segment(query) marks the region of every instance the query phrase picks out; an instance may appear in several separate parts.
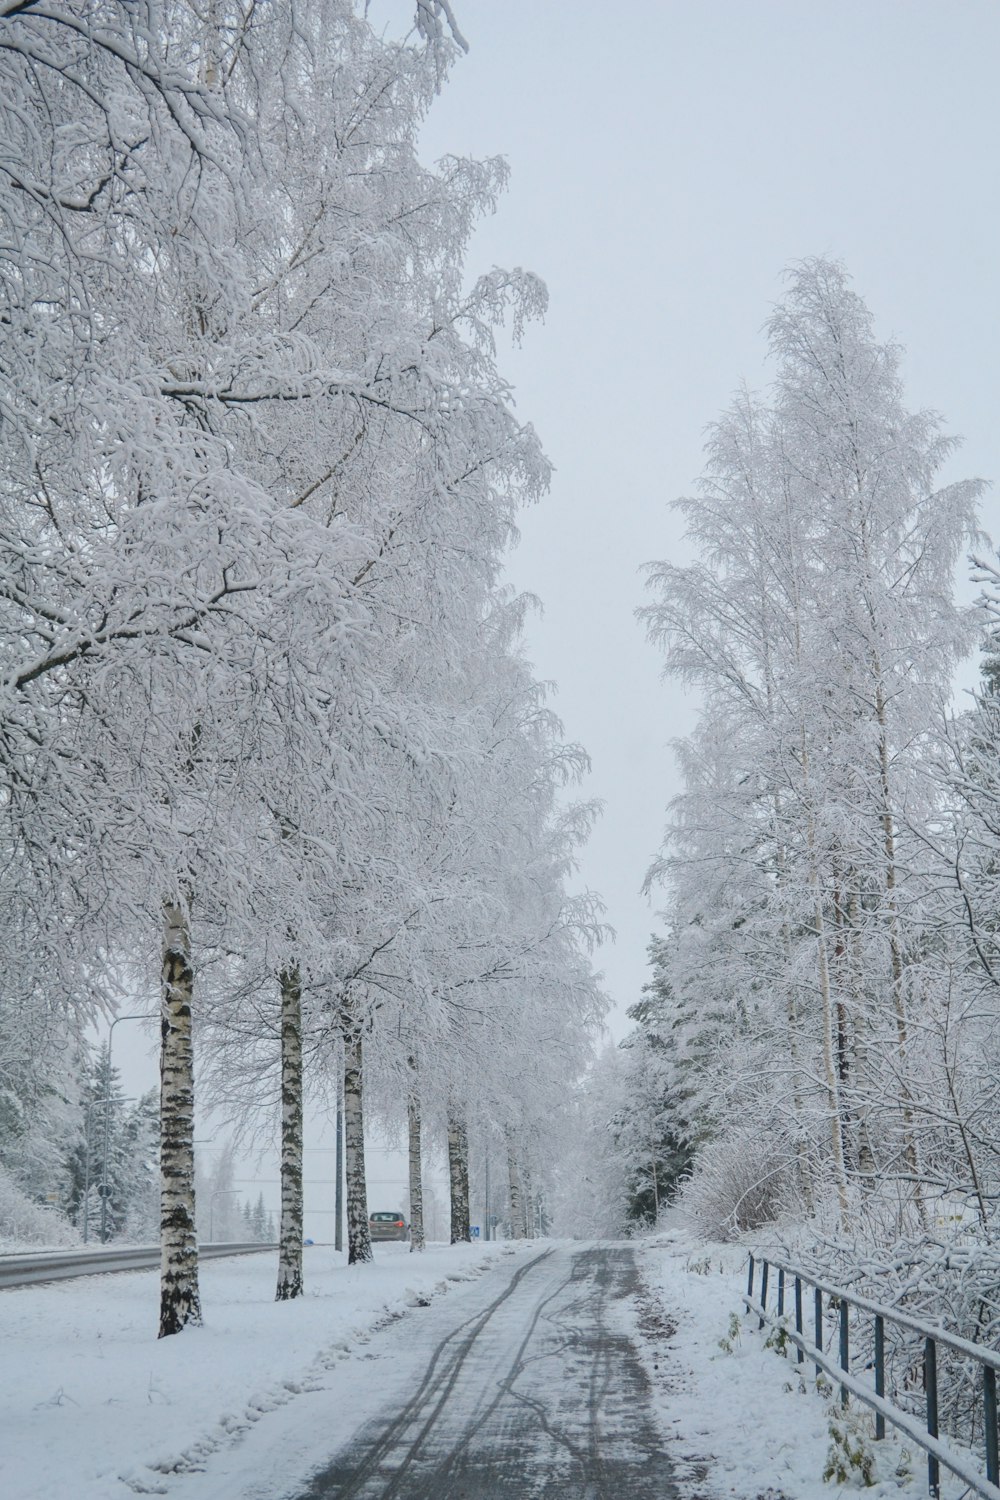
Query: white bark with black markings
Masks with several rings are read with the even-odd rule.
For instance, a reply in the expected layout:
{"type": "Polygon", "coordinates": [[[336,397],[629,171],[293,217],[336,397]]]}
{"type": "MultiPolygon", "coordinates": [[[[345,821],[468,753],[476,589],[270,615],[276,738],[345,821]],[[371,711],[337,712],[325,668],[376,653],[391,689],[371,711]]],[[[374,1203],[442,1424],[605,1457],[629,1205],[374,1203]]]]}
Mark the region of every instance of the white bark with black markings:
{"type": "Polygon", "coordinates": [[[520,1172],[517,1160],[509,1143],[507,1151],[511,1232],[513,1239],[518,1240],[525,1238],[525,1230],[520,1172]]]}
{"type": "Polygon", "coordinates": [[[450,1192],[450,1240],[452,1244],[471,1241],[469,1203],[468,1151],[467,1132],[463,1121],[451,1115],[448,1121],[448,1149],[450,1192]]]}
{"type": "Polygon", "coordinates": [[[344,1126],[346,1173],[348,1242],[348,1264],[364,1263],[373,1261],[367,1201],[364,1144],[363,1094],[363,1055],[360,1031],[356,1025],[346,1024],[344,1030],[344,1126]]]}
{"type": "Polygon", "coordinates": [[[421,1124],[420,1103],[416,1094],[411,1094],[408,1103],[409,1188],[410,1206],[410,1252],[425,1250],[425,1239],[423,1204],[421,1148],[421,1124]]]}
{"type": "Polygon", "coordinates": [[[162,969],[161,1052],[161,1289],[159,1337],[170,1335],[201,1322],[195,1218],[194,1155],[194,1087],[192,1021],[193,980],[188,912],[182,901],[165,901],[163,908],[164,931],[162,969]]]}
{"type": "Polygon", "coordinates": [[[523,1188],[522,1203],[524,1236],[529,1239],[535,1238],[535,1198],[533,1187],[532,1175],[529,1167],[525,1166],[522,1174],[523,1188]]]}
{"type": "Polygon", "coordinates": [[[303,1077],[302,1054],[301,977],[297,965],[282,971],[280,978],[281,994],[281,1219],[279,1239],[279,1260],[276,1300],[289,1300],[303,1295],[303,1077]]]}

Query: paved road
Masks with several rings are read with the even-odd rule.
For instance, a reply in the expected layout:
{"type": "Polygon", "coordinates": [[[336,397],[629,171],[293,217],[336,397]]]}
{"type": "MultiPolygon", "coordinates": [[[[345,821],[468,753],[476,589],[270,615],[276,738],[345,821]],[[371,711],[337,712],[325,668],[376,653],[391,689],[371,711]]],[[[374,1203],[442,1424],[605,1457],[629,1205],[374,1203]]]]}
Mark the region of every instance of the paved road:
{"type": "MultiPolygon", "coordinates": [[[[45,1283],[72,1277],[159,1268],[161,1255],[159,1246],[145,1247],[107,1248],[98,1245],[76,1250],[0,1255],[0,1289],[20,1288],[37,1283],[45,1283]]],[[[203,1259],[276,1251],[278,1245],[255,1242],[200,1244],[199,1256],[203,1259]]]]}
{"type": "Polygon", "coordinates": [[[633,1252],[626,1246],[578,1250],[557,1246],[520,1267],[494,1301],[429,1348],[425,1366],[406,1404],[383,1412],[311,1484],[300,1500],[512,1500],[536,1496],[549,1500],[675,1500],[677,1494],[650,1409],[648,1382],[630,1338],[616,1326],[614,1304],[637,1290],[633,1252]]]}

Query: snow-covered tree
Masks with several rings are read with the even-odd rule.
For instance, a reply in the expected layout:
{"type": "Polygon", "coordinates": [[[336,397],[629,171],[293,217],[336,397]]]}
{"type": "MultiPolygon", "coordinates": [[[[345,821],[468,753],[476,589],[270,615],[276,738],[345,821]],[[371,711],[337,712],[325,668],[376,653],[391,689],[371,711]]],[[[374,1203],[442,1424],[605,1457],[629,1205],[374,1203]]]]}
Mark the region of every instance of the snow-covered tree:
{"type": "Polygon", "coordinates": [[[777,376],[769,404],[742,393],[712,432],[701,496],[682,503],[700,560],[690,566],[656,565],[650,578],[659,598],[645,613],[652,633],[667,649],[667,668],[703,690],[701,724],[679,751],[686,786],[674,805],[667,852],[653,874],[667,876],[672,894],[669,985],[697,1027],[708,1028],[717,1059],[706,1075],[714,1098],[704,1118],[718,1137],[751,1115],[789,1169],[806,1204],[831,1182],[842,1221],[854,1213],[866,1184],[891,1182],[920,1218],[924,1199],[913,1030],[921,1004],[925,922],[924,887],[903,875],[913,862],[900,851],[939,806],[939,784],[927,772],[927,741],[946,701],[955,664],[974,641],[972,622],[953,602],[954,565],[975,532],[976,481],[935,488],[936,476],[953,446],[936,417],[904,408],[897,349],[876,340],[870,315],[840,267],[818,259],[798,265],[768,327],[777,376]]]}
{"type": "MultiPolygon", "coordinates": [[[[322,1098],[335,1068],[346,1076],[352,1259],[367,1257],[361,1088],[372,1059],[381,1092],[418,1057],[421,1096],[439,1130],[448,1099],[467,1114],[463,1069],[502,1042],[512,1057],[522,1015],[557,995],[566,1054],[584,1051],[574,1036],[601,1009],[576,939],[594,933],[591,908],[561,891],[571,840],[552,810],[560,762],[517,649],[496,580],[518,507],[543,492],[549,468],[495,364],[494,330],[506,320],[516,336],[546,301],[536,277],[497,269],[468,285],[463,260],[476,218],[491,209],[507,175],[503,161],[420,163],[416,134],[461,40],[448,5],[421,4],[416,38],[403,46],[379,37],[351,0],[311,0],[258,13],[222,3],[203,15],[170,0],[41,6],[27,2],[4,16],[0,95],[12,150],[0,188],[0,318],[13,334],[0,367],[0,542],[7,562],[0,614],[4,676],[0,984],[45,1029],[47,992],[64,995],[69,1025],[157,976],[161,989],[161,1336],[199,1320],[194,1159],[194,1034],[210,1049],[207,1071],[222,1102],[283,1103],[280,1298],[301,1291],[301,1116],[306,1089],[322,1098]],[[502,717],[513,672],[517,711],[502,717]]],[[[220,1226],[230,1192],[217,1176],[204,1189],[220,1226]]]]}

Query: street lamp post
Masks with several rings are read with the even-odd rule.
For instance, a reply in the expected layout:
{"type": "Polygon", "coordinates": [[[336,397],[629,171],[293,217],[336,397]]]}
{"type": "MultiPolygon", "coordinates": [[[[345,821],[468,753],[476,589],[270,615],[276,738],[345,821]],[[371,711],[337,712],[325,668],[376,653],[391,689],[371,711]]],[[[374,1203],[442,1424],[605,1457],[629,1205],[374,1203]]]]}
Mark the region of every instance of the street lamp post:
{"type": "Polygon", "coordinates": [[[217,1197],[232,1194],[238,1194],[240,1190],[235,1188],[226,1190],[216,1190],[211,1194],[210,1205],[210,1231],[209,1242],[214,1244],[214,1202],[217,1197]]]}
{"type": "MultiPolygon", "coordinates": [[[[109,1148],[110,1103],[105,1112],[103,1143],[102,1178],[101,1185],[101,1211],[100,1236],[102,1245],[106,1242],[107,1208],[107,1194],[108,1186],[107,1179],[109,1148]]],[[[108,1034],[108,1084],[109,1090],[111,1085],[111,1060],[114,1028],[119,1022],[151,1019],[147,1014],[134,1014],[116,1017],[111,1023],[108,1034]]]]}

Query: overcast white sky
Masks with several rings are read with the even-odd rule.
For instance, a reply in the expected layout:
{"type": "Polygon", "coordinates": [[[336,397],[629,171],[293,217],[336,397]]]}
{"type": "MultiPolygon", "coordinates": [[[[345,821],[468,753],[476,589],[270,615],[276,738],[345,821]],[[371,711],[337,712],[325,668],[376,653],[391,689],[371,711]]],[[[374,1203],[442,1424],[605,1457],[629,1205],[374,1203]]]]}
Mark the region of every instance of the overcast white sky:
{"type": "MultiPolygon", "coordinates": [[[[781,291],[781,270],[794,259],[818,253],[843,258],[884,335],[903,342],[909,404],[936,407],[967,441],[950,474],[1000,475],[997,405],[1000,328],[998,165],[1000,158],[1000,4],[995,0],[500,0],[452,0],[471,52],[457,64],[424,132],[426,154],[507,155],[512,169],[510,192],[472,244],[470,275],[495,265],[524,265],[545,277],[551,313],[502,364],[515,383],[519,413],[537,426],[556,470],[551,496],[523,519],[523,540],[509,567],[514,584],[541,597],[545,615],[529,625],[528,651],[540,676],[558,683],[557,710],[594,762],[584,794],[604,799],[605,815],[585,855],[581,878],[604,895],[619,941],[600,956],[617,1012],[611,1022],[616,1036],[646,977],[645,951],[657,907],[638,894],[677,784],[668,740],[690,727],[692,706],[659,680],[659,662],[634,620],[644,560],[682,553],[670,500],[690,489],[700,470],[703,433],[741,380],[764,384],[762,324],[781,291]]],[[[372,0],[370,16],[403,34],[414,0],[372,0]]],[[[992,495],[983,522],[1000,536],[992,495]]],[[[125,1056],[127,1026],[115,1038],[125,1056]]]]}
{"type": "MultiPolygon", "coordinates": [[[[515,383],[519,413],[535,424],[557,469],[550,498],[522,521],[523,542],[509,564],[512,582],[541,596],[546,613],[529,626],[528,650],[539,674],[558,683],[557,710],[593,758],[586,794],[602,798],[607,810],[583,861],[583,879],[604,895],[619,941],[600,960],[619,1013],[639,996],[657,909],[638,894],[677,784],[668,740],[689,727],[693,705],[659,679],[659,660],[632,617],[643,596],[641,564],[682,551],[670,500],[689,491],[700,470],[704,431],[739,383],[764,384],[762,327],[789,261],[816,253],[844,259],[882,334],[907,345],[905,369],[911,405],[936,407],[967,440],[954,472],[1000,475],[996,403],[1000,357],[998,222],[1000,7],[996,0],[578,0],[452,0],[469,49],[442,92],[423,136],[426,154],[504,154],[511,165],[511,190],[473,243],[469,271],[517,263],[542,274],[550,289],[551,313],[502,364],[515,383]]],[[[373,17],[409,15],[407,0],[371,5],[373,17]]]]}

